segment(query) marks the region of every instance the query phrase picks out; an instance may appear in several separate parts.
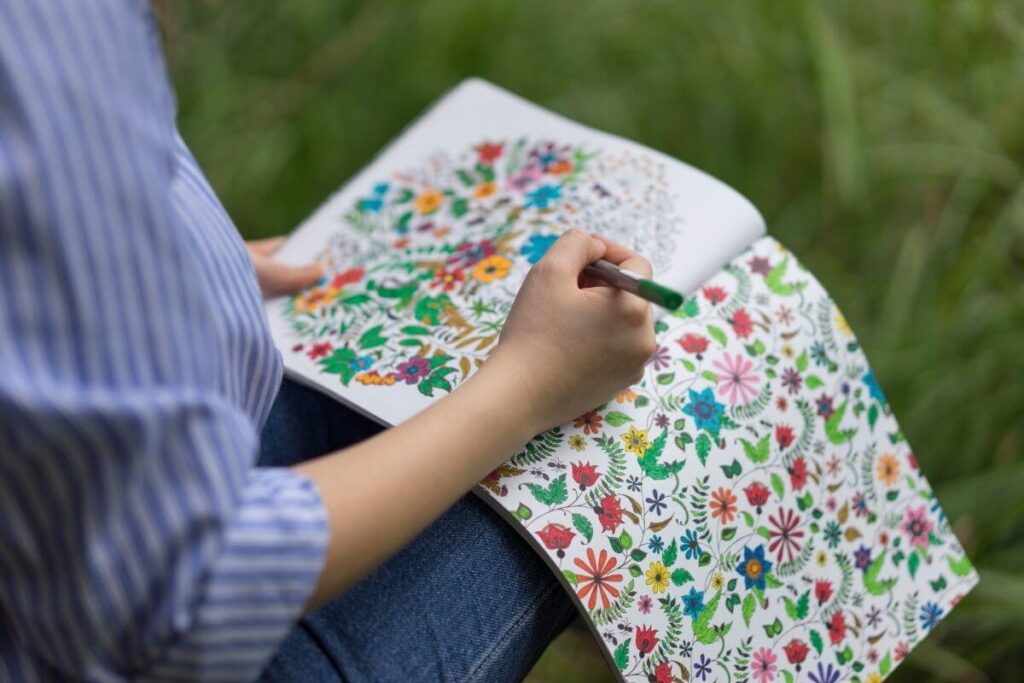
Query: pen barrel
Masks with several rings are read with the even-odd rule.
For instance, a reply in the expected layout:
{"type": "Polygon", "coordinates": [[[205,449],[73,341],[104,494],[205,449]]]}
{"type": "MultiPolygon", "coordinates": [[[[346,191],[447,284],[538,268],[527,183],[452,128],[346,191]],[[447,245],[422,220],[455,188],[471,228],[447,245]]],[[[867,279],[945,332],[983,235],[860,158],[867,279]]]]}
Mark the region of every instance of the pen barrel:
{"type": "Polygon", "coordinates": [[[642,276],[620,268],[604,260],[600,260],[584,268],[584,273],[608,283],[613,286],[636,295],[640,295],[640,284],[643,279],[642,276]]]}

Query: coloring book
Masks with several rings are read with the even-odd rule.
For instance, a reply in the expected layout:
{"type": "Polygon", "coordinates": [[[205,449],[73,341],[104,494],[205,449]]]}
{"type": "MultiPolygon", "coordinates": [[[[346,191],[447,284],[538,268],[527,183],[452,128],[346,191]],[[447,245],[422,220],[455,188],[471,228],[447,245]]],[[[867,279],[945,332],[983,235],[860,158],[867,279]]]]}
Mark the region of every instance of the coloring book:
{"type": "Polygon", "coordinates": [[[658,343],[643,380],[605,404],[535,438],[487,477],[476,490],[531,542],[572,595],[617,675],[624,681],[875,681],[884,678],[978,580],[927,482],[851,329],[821,284],[766,229],[757,209],[727,185],[661,153],[574,123],[475,78],[448,93],[296,231],[278,256],[295,264],[318,258],[327,273],[318,285],[293,297],[267,302],[270,325],[290,375],[389,425],[400,423],[468,378],[487,359],[525,274],[563,230],[572,227],[603,233],[634,248],[653,261],[656,279],[687,294],[683,307],[656,320],[658,343]]]}

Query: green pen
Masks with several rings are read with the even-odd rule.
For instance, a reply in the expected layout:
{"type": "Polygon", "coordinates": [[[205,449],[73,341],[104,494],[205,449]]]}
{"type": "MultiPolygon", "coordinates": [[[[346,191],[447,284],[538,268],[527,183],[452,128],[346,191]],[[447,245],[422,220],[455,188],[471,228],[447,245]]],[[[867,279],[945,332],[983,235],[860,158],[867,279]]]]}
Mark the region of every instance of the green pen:
{"type": "Polygon", "coordinates": [[[683,296],[678,292],[633,272],[619,267],[603,259],[601,259],[586,267],[583,272],[602,281],[670,310],[675,310],[683,304],[683,296]]]}

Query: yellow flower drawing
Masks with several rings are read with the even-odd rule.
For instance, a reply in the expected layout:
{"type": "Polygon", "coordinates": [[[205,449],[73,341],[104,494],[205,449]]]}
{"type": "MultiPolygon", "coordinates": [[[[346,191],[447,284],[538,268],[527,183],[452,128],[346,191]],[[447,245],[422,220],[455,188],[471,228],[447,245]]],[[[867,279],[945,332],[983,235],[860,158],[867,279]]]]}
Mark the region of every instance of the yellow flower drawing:
{"type": "Polygon", "coordinates": [[[472,272],[472,277],[482,283],[488,283],[502,279],[507,276],[511,268],[512,264],[510,260],[503,256],[497,255],[493,255],[484,259],[477,263],[472,272]]]}
{"type": "Polygon", "coordinates": [[[670,575],[668,570],[662,562],[658,561],[652,563],[646,573],[646,584],[651,587],[652,592],[657,594],[665,591],[669,585],[670,581],[670,575]]]}
{"type": "Polygon", "coordinates": [[[432,189],[420,193],[416,198],[414,204],[416,210],[423,214],[428,214],[437,210],[443,203],[444,199],[444,195],[436,189],[432,189]]]}
{"type": "Polygon", "coordinates": [[[631,426],[628,431],[624,434],[620,436],[625,443],[625,450],[635,453],[638,457],[642,457],[646,451],[650,446],[647,436],[647,432],[631,426]]]}

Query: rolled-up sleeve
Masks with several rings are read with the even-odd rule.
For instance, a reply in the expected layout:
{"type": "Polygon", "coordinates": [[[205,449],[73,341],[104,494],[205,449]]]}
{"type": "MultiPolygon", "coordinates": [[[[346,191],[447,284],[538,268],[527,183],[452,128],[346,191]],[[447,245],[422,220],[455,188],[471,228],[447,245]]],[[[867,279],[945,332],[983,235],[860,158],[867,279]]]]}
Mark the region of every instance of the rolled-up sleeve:
{"type": "Polygon", "coordinates": [[[201,246],[204,236],[188,224],[174,198],[174,104],[147,4],[139,0],[0,0],[0,679],[173,680],[253,680],[299,616],[318,579],[328,538],[326,515],[315,485],[290,469],[254,469],[259,426],[258,396],[279,379],[279,363],[269,342],[254,343],[246,334],[262,327],[250,266],[243,264],[236,244],[219,247],[235,257],[211,269],[201,246]],[[231,296],[211,296],[213,276],[231,296]]]}

